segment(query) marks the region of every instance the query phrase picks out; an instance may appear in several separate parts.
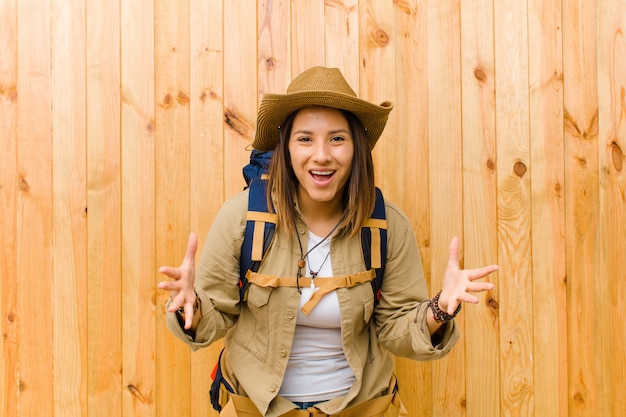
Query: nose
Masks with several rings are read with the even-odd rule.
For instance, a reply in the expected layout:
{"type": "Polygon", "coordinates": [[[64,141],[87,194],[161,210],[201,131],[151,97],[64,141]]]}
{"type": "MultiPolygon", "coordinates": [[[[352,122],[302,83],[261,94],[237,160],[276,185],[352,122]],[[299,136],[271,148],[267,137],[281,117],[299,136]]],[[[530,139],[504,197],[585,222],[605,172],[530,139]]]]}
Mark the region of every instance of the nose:
{"type": "Polygon", "coordinates": [[[315,142],[313,154],[313,158],[315,162],[322,163],[328,162],[331,160],[330,151],[330,146],[327,141],[321,140],[315,142]]]}

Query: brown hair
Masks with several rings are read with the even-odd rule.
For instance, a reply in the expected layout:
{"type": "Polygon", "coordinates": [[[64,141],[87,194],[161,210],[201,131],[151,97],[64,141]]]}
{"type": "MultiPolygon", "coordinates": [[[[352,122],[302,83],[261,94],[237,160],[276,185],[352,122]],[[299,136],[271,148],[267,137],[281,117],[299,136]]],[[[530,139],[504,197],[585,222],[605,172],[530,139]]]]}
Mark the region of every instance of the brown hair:
{"type": "MultiPolygon", "coordinates": [[[[354,142],[354,153],[351,173],[345,188],[343,199],[343,220],[339,227],[339,234],[350,236],[355,235],[370,216],[373,210],[375,201],[375,186],[373,160],[366,136],[366,132],[360,120],[353,114],[344,110],[340,110],[347,120],[354,142]]],[[[295,232],[296,209],[294,199],[298,185],[298,181],[291,165],[289,150],[289,138],[297,110],[287,117],[279,132],[280,136],[278,144],[274,150],[269,171],[267,202],[270,207],[277,215],[277,227],[283,227],[290,232],[295,232]]]]}

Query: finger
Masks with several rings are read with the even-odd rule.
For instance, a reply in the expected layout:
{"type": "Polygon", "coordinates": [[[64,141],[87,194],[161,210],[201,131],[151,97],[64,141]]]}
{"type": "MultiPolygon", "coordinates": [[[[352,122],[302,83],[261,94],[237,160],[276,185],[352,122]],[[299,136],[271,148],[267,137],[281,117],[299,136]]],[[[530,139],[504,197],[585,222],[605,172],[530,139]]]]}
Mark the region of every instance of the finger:
{"type": "Polygon", "coordinates": [[[181,273],[179,268],[175,268],[167,266],[163,266],[159,268],[158,272],[167,276],[173,279],[178,279],[181,277],[181,273]]]}
{"type": "Polygon", "coordinates": [[[193,305],[189,303],[185,303],[184,308],[184,313],[185,319],[184,328],[187,330],[191,328],[194,313],[193,312],[193,305]]]}
{"type": "Polygon", "coordinates": [[[446,313],[449,315],[454,315],[454,313],[458,307],[461,301],[465,301],[461,299],[457,300],[455,300],[449,304],[448,305],[446,309],[446,313]]]}
{"type": "MultiPolygon", "coordinates": [[[[477,297],[467,293],[465,293],[459,297],[459,302],[464,302],[469,303],[476,304],[480,301],[477,297]]],[[[448,314],[453,314],[454,310],[453,309],[451,313],[450,311],[450,307],[448,307],[448,314]]]]}
{"type": "Polygon", "coordinates": [[[176,281],[162,281],[158,283],[158,288],[162,290],[169,291],[180,291],[181,289],[181,285],[176,281]]]}
{"type": "Polygon", "coordinates": [[[469,284],[466,289],[466,292],[480,292],[489,291],[494,289],[494,284],[489,282],[476,282],[469,284]]]}
{"type": "Polygon", "coordinates": [[[193,266],[195,263],[195,256],[197,249],[198,242],[197,241],[197,237],[195,233],[190,233],[190,235],[188,241],[187,249],[185,257],[193,266]]]}
{"type": "Polygon", "coordinates": [[[171,301],[167,309],[167,311],[172,313],[177,311],[180,308],[181,304],[179,303],[178,296],[176,295],[172,295],[170,298],[171,301]]]}
{"type": "Polygon", "coordinates": [[[478,279],[483,278],[499,269],[499,265],[491,265],[483,267],[464,271],[468,273],[468,277],[470,280],[474,280],[478,279]]]}
{"type": "Polygon", "coordinates": [[[451,240],[449,248],[449,257],[448,264],[454,266],[458,268],[459,266],[459,242],[458,237],[454,236],[451,240]]]}

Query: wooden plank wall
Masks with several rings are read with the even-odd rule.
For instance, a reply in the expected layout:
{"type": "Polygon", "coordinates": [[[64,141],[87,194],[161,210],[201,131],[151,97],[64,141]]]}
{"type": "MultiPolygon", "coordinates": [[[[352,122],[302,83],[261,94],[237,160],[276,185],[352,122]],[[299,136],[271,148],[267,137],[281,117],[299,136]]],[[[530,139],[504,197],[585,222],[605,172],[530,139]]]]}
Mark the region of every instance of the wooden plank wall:
{"type": "Polygon", "coordinates": [[[191,230],[203,238],[223,201],[243,188],[242,171],[255,130],[256,109],[264,93],[284,91],[292,77],[312,65],[338,66],[359,95],[374,102],[390,99],[396,104],[387,128],[374,153],[378,185],[409,215],[418,238],[432,294],[438,290],[451,236],[461,236],[465,267],[497,262],[502,270],[490,278],[497,286],[459,316],[463,337],[450,356],[435,363],[396,362],[403,400],[411,416],[622,416],[626,406],[626,331],[622,317],[626,307],[626,156],[626,3],[622,0],[451,0],[431,2],[424,0],[227,0],[0,0],[0,414],[4,416],[212,416],[207,393],[219,344],[193,354],[166,331],[162,306],[168,295],[156,290],[158,265],[179,263],[191,230]]]}

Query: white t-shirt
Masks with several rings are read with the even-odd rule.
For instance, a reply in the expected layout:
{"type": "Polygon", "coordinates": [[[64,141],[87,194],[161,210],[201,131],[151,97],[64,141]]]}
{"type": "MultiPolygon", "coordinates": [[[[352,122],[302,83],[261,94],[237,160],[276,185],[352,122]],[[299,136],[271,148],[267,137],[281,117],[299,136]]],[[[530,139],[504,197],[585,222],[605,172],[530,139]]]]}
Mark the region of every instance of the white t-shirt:
{"type": "MultiPolygon", "coordinates": [[[[323,297],[308,316],[298,312],[295,334],[290,356],[280,393],[283,397],[296,402],[311,402],[327,400],[346,395],[355,380],[354,375],[345,357],[342,342],[340,312],[337,294],[333,291],[323,297]]],[[[309,253],[306,262],[306,276],[311,276],[310,271],[317,271],[318,277],[333,277],[332,266],[329,254],[330,250],[330,237],[309,253]]],[[[300,302],[300,308],[311,298],[311,287],[303,286],[300,302]]],[[[308,250],[324,239],[309,232],[308,250]]]]}

